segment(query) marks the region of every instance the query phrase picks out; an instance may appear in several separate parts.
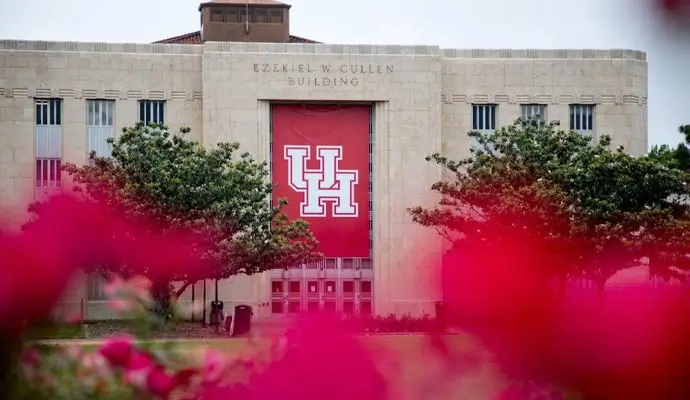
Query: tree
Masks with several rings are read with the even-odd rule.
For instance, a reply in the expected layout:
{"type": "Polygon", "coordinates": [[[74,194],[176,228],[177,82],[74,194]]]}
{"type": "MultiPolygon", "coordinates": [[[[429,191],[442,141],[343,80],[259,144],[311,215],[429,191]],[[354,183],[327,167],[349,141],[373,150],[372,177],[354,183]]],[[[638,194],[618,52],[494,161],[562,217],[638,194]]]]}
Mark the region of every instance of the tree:
{"type": "Polygon", "coordinates": [[[671,196],[686,193],[684,175],[651,157],[632,157],[621,149],[610,150],[610,138],[605,136],[596,141],[577,132],[560,130],[556,122],[548,123],[540,119],[519,120],[492,133],[476,132],[469,133],[480,145],[469,158],[454,163],[437,153],[427,158],[449,172],[452,179],[434,183],[431,188],[442,196],[437,208],[429,209],[415,207],[408,210],[415,222],[437,229],[445,238],[452,242],[454,250],[475,253],[479,259],[485,254],[497,254],[492,248],[505,248],[508,238],[511,242],[512,257],[534,261],[541,266],[544,280],[558,277],[563,285],[567,276],[585,276],[595,281],[601,291],[608,277],[643,257],[652,245],[643,232],[662,216],[671,224],[684,218],[686,207],[671,196]]]}
{"type": "Polygon", "coordinates": [[[679,143],[676,148],[672,149],[670,145],[657,145],[653,146],[648,156],[649,157],[670,167],[681,170],[686,172],[690,172],[690,150],[688,146],[690,143],[690,125],[683,125],[678,128],[679,133],[683,136],[683,142],[679,143]]]}
{"type": "MultiPolygon", "coordinates": [[[[114,272],[125,277],[142,274],[152,279],[154,296],[162,306],[180,296],[187,287],[202,279],[222,279],[239,273],[250,274],[309,261],[319,256],[316,250],[318,245],[304,220],[289,221],[281,211],[282,202],[269,206],[272,190],[266,163],[255,161],[248,153],[238,154],[239,145],[235,143],[219,143],[214,149],[206,149],[196,142],[184,139],[189,129],[181,129],[179,134],[171,134],[163,125],[138,125],[125,129],[119,137],[109,140],[112,146],[112,158],[100,158],[92,154],[89,165],[66,164],[63,169],[72,177],[75,191],[89,200],[102,204],[125,220],[145,221],[146,230],[167,242],[167,247],[184,246],[206,262],[202,268],[181,265],[176,268],[154,268],[146,262],[131,261],[127,264],[93,266],[94,270],[106,274],[114,272]],[[189,243],[191,236],[184,232],[196,233],[199,243],[189,243]],[[182,282],[182,286],[172,294],[172,282],[182,282]]],[[[36,203],[29,209],[40,217],[41,205],[36,203]]]]}

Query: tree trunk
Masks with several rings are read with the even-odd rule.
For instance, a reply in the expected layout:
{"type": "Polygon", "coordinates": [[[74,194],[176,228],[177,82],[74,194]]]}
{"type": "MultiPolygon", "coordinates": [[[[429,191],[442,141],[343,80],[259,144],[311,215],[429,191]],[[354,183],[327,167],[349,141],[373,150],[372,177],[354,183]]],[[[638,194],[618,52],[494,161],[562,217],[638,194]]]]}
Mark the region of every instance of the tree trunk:
{"type": "Polygon", "coordinates": [[[197,283],[198,281],[199,280],[195,281],[185,281],[182,286],[178,289],[174,295],[174,300],[177,301],[187,288],[197,283]]]}
{"type": "Polygon", "coordinates": [[[173,316],[173,288],[171,282],[167,281],[155,280],[152,283],[151,292],[154,302],[154,308],[153,312],[161,317],[165,321],[170,320],[173,316]]]}

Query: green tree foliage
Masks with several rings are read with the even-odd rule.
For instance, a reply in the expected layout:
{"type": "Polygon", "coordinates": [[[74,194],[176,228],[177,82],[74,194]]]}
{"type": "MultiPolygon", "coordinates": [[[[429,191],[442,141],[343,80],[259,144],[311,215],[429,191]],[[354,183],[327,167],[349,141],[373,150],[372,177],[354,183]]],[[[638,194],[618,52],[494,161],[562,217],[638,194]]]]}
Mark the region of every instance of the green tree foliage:
{"type": "MultiPolygon", "coordinates": [[[[92,154],[89,165],[66,164],[63,169],[72,177],[75,191],[83,194],[89,199],[107,204],[111,210],[122,214],[123,218],[144,219],[153,233],[164,235],[182,230],[201,233],[203,237],[210,238],[213,246],[204,248],[201,258],[213,261],[214,269],[193,269],[174,271],[162,278],[157,273],[154,282],[154,294],[159,302],[166,302],[179,296],[190,285],[202,279],[222,279],[239,273],[254,274],[265,270],[303,263],[318,257],[316,240],[311,233],[307,223],[301,220],[289,221],[280,210],[284,202],[269,206],[272,190],[266,163],[256,161],[247,153],[239,154],[237,143],[219,143],[214,149],[206,149],[196,142],[184,138],[190,129],[181,129],[179,134],[172,134],[163,126],[138,124],[125,130],[115,139],[108,139],[112,146],[112,158],[99,158],[92,154]],[[171,293],[171,282],[184,283],[175,293],[171,293]]],[[[137,274],[149,275],[146,265],[96,266],[100,272],[117,274],[127,277],[137,274]]],[[[30,210],[40,214],[40,205],[33,205],[30,210]]]]}
{"type": "Polygon", "coordinates": [[[686,172],[690,172],[690,150],[688,146],[690,143],[690,125],[684,125],[679,127],[679,132],[683,137],[683,142],[678,144],[676,148],[672,148],[668,145],[657,145],[653,146],[648,156],[672,168],[678,169],[686,172]]]}
{"type": "MultiPolygon", "coordinates": [[[[686,193],[683,173],[652,157],[634,157],[625,153],[622,148],[610,150],[611,140],[605,136],[596,141],[577,132],[560,130],[556,122],[548,123],[540,119],[518,120],[512,125],[499,129],[492,133],[476,132],[468,133],[479,145],[468,158],[457,162],[437,154],[427,157],[429,161],[439,164],[452,178],[434,183],[432,189],[442,196],[436,208],[415,207],[408,210],[415,222],[436,229],[453,244],[453,250],[462,251],[482,246],[492,255],[490,248],[504,246],[504,238],[520,240],[538,247],[540,264],[546,267],[550,278],[559,277],[563,283],[567,276],[583,276],[594,280],[602,289],[606,280],[619,270],[628,267],[664,241],[668,232],[685,220],[686,208],[673,196],[686,193]],[[644,234],[654,227],[656,236],[644,234]],[[659,229],[660,220],[666,229],[659,229]]],[[[666,263],[655,272],[666,274],[672,263],[666,263]]],[[[515,251],[529,251],[527,246],[515,251]]]]}

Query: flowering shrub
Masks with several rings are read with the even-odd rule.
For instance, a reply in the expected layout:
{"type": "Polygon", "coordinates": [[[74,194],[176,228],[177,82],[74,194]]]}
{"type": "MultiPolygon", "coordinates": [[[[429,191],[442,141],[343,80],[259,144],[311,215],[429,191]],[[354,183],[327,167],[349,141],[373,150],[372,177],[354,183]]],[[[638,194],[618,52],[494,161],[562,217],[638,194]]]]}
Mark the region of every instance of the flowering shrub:
{"type": "MultiPolygon", "coordinates": [[[[113,336],[95,346],[76,344],[58,347],[27,345],[19,360],[19,382],[15,388],[15,398],[46,399],[167,399],[171,397],[185,399],[271,399],[285,392],[294,393],[295,398],[316,399],[327,393],[339,391],[348,399],[356,393],[372,393],[370,400],[383,398],[387,385],[366,352],[350,338],[333,331],[329,333],[326,325],[318,324],[318,331],[302,323],[303,330],[297,335],[289,334],[270,349],[271,367],[262,369],[258,360],[227,357],[210,350],[197,354],[173,342],[138,342],[136,337],[124,335],[113,336]],[[324,371],[322,363],[313,363],[313,358],[322,360],[330,354],[332,362],[351,367],[352,379],[324,371]],[[298,376],[322,376],[316,388],[294,384],[298,376]],[[366,383],[353,384],[363,376],[367,377],[366,383]],[[294,346],[305,339],[310,346],[294,346]]],[[[128,281],[113,277],[106,291],[111,297],[110,306],[128,318],[140,318],[144,327],[152,325],[147,320],[158,316],[149,312],[149,306],[153,302],[147,290],[149,283],[145,278],[135,277],[128,281]]],[[[146,328],[139,332],[145,337],[146,328]]]]}

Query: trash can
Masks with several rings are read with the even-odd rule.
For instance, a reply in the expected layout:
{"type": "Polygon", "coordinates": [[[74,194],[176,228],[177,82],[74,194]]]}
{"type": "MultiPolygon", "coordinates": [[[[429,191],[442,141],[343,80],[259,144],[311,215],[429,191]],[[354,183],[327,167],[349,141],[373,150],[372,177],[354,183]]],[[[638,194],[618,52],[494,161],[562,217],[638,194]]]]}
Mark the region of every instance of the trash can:
{"type": "Polygon", "coordinates": [[[249,305],[237,305],[234,309],[234,314],[231,322],[232,326],[232,336],[240,336],[245,335],[249,333],[251,329],[251,319],[253,314],[252,309],[249,305]]]}
{"type": "Polygon", "coordinates": [[[219,326],[223,319],[223,314],[224,302],[216,300],[211,302],[211,309],[209,319],[210,317],[210,326],[219,326]]]}

